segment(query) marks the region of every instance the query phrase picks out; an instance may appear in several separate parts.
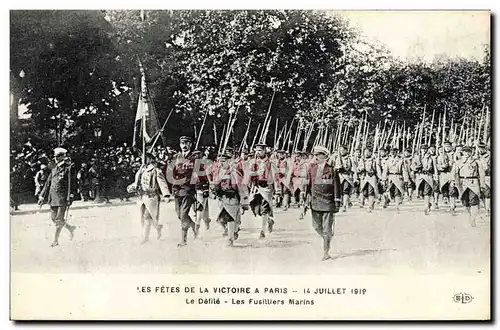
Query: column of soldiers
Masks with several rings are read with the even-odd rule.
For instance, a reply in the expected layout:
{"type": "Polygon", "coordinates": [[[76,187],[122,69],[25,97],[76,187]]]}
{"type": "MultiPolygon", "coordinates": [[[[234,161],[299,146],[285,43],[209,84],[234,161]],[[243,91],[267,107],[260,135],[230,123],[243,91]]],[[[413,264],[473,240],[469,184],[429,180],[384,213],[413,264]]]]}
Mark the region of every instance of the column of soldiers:
{"type": "MultiPolygon", "coordinates": [[[[228,245],[232,247],[239,236],[242,214],[250,209],[256,222],[260,224],[259,238],[264,240],[277,224],[275,209],[281,207],[285,211],[294,204],[300,208],[300,220],[310,209],[314,228],[323,239],[324,247],[323,259],[328,259],[335,220],[333,215],[339,211],[346,212],[352,205],[352,199],[359,199],[360,207],[367,207],[368,212],[372,212],[378,202],[384,208],[391,207],[392,202],[397,213],[403,201],[411,202],[414,193],[425,202],[423,211],[425,215],[439,208],[438,202],[440,194],[454,216],[458,199],[466,209],[470,225],[475,227],[481,201],[489,214],[490,210],[490,154],[483,143],[478,145],[476,154],[471,147],[453,146],[447,141],[437,155],[436,148],[422,145],[418,153],[412,157],[412,149],[382,148],[375,157],[369,148],[354,150],[351,155],[347,146],[340,146],[337,152],[331,153],[326,147],[316,146],[311,153],[295,151],[290,155],[284,150],[270,151],[266,145],[259,143],[251,154],[244,148],[238,155],[229,147],[220,154],[215,162],[211,162],[208,155],[192,150],[192,139],[184,136],[179,139],[180,151],[167,161],[158,159],[150,153],[146,154],[144,165],[137,171],[134,182],[127,187],[128,192],[139,195],[140,217],[144,227],[143,243],[148,242],[151,227],[157,230],[157,239],[161,237],[163,227],[160,223],[160,199],[173,200],[177,216],[180,222],[180,248],[188,244],[188,232],[193,231],[193,238],[197,239],[203,222],[207,231],[210,227],[209,208],[208,200],[211,196],[219,202],[217,221],[221,226],[228,245]]],[[[58,244],[57,238],[65,223],[63,214],[71,204],[69,194],[58,207],[66,207],[61,211],[53,208],[53,219],[58,229],[53,246],[58,244]]],[[[48,191],[55,192],[61,184],[61,175],[53,171],[40,195],[44,200],[48,191]]],[[[66,192],[73,188],[69,178],[66,192]]],[[[66,226],[73,235],[74,228],[66,226]]]]}

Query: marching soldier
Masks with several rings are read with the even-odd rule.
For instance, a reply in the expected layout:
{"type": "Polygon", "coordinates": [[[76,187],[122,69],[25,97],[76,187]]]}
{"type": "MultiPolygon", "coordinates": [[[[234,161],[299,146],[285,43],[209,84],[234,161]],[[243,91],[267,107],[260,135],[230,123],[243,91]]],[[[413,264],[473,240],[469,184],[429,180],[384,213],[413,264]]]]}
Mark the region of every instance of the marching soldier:
{"type": "MultiPolygon", "coordinates": [[[[355,173],[354,178],[355,179],[354,184],[353,191],[355,195],[355,198],[360,200],[360,206],[362,207],[364,201],[361,196],[360,191],[360,183],[358,179],[357,181],[358,175],[356,174],[355,173]]],[[[357,170],[358,166],[358,164],[361,160],[362,156],[361,153],[361,148],[356,148],[352,157],[351,162],[352,160],[352,165],[354,170],[357,170]]]]}
{"type": "Polygon", "coordinates": [[[279,150],[277,153],[277,167],[278,171],[276,180],[279,182],[278,197],[277,201],[279,201],[276,206],[280,208],[283,204],[283,210],[285,211],[290,207],[291,191],[289,187],[290,183],[288,179],[289,177],[289,171],[291,167],[287,158],[286,159],[285,151],[279,150]]]}
{"type": "Polygon", "coordinates": [[[170,165],[167,169],[167,178],[172,184],[172,194],[175,199],[175,209],[178,217],[181,223],[181,240],[177,247],[182,247],[187,245],[187,240],[188,230],[192,229],[195,238],[195,240],[198,234],[195,223],[191,218],[189,213],[193,205],[196,201],[196,184],[192,181],[195,162],[196,158],[191,151],[192,139],[186,136],[181,136],[179,140],[181,151],[174,156],[170,165]]]}
{"type": "Polygon", "coordinates": [[[491,156],[487,149],[485,143],[480,143],[478,147],[479,149],[479,161],[485,173],[485,183],[484,188],[481,195],[482,199],[483,199],[485,208],[488,214],[490,214],[491,192],[491,178],[490,174],[491,164],[491,156]]]}
{"type": "Polygon", "coordinates": [[[265,152],[265,144],[257,144],[255,148],[255,158],[248,162],[245,172],[245,176],[249,178],[244,180],[246,182],[250,182],[251,186],[249,204],[252,211],[256,219],[261,221],[260,239],[265,238],[266,226],[269,233],[272,233],[274,224],[272,206],[273,189],[278,186],[272,171],[271,163],[265,152]]]}
{"type": "Polygon", "coordinates": [[[436,164],[439,175],[439,190],[443,197],[445,204],[448,202],[450,206],[450,213],[454,215],[455,214],[456,204],[455,200],[458,196],[458,191],[453,182],[454,182],[451,171],[455,162],[454,153],[451,146],[451,143],[445,140],[444,145],[443,153],[439,154],[436,160],[436,164]]]}
{"type": "Polygon", "coordinates": [[[439,176],[439,172],[437,166],[437,159],[436,148],[434,145],[430,145],[428,151],[429,155],[431,156],[433,160],[436,165],[436,172],[434,178],[433,194],[434,198],[434,209],[437,210],[439,209],[438,200],[439,202],[440,189],[439,176]]]}
{"type": "Polygon", "coordinates": [[[350,195],[352,194],[354,187],[354,168],[346,146],[340,146],[340,154],[336,157],[335,166],[336,171],[339,173],[341,186],[342,186],[342,198],[343,202],[342,211],[345,212],[350,203],[350,195]]]}
{"type": "Polygon", "coordinates": [[[73,176],[72,169],[71,171],[72,165],[68,157],[66,159],[67,150],[63,148],[56,148],[54,151],[55,166],[52,170],[48,178],[46,183],[39,196],[39,205],[43,205],[46,199],[51,209],[51,219],[56,226],[54,240],[50,247],[54,247],[59,245],[58,239],[62,230],[64,227],[70,232],[70,240],[73,239],[76,226],[68,225],[66,217],[67,211],[73,200],[76,189],[76,180],[73,176]]]}
{"type": "Polygon", "coordinates": [[[201,161],[199,170],[195,174],[197,179],[196,186],[196,201],[194,205],[196,213],[196,217],[195,224],[196,224],[195,231],[198,236],[200,227],[201,222],[203,221],[207,230],[210,228],[209,207],[208,201],[210,189],[208,175],[211,169],[209,167],[211,162],[207,156],[203,156],[201,161]]]}
{"type": "Polygon", "coordinates": [[[243,181],[243,173],[242,168],[232,161],[232,155],[226,152],[220,156],[218,161],[213,168],[211,188],[215,195],[219,201],[220,211],[217,220],[222,226],[226,228],[228,235],[228,246],[232,247],[235,241],[238,237],[241,221],[241,209],[248,209],[248,193],[247,188],[243,181]]]}
{"type": "Polygon", "coordinates": [[[485,181],[485,172],[480,162],[475,160],[472,156],[472,149],[467,146],[463,148],[463,155],[462,159],[456,162],[452,171],[455,183],[459,191],[459,196],[464,207],[466,207],[469,217],[469,223],[472,227],[476,227],[476,221],[479,211],[479,197],[482,190],[484,193],[485,181]]]}
{"type": "Polygon", "coordinates": [[[407,167],[404,161],[397,153],[398,149],[393,147],[391,150],[391,154],[383,169],[382,180],[387,183],[385,185],[389,194],[391,199],[395,199],[396,209],[399,214],[399,205],[401,204],[402,198],[404,194],[404,185],[408,184],[409,178],[407,167]]]}
{"type": "Polygon", "coordinates": [[[382,171],[378,167],[378,163],[375,158],[372,157],[372,152],[368,149],[364,149],[364,157],[359,161],[358,166],[357,173],[359,177],[360,183],[360,190],[364,198],[368,200],[369,207],[368,212],[372,212],[374,208],[375,199],[379,197],[379,189],[378,179],[377,175],[382,171]]]}
{"type": "Polygon", "coordinates": [[[311,193],[311,204],[310,204],[313,228],[323,238],[323,256],[322,260],[326,260],[331,258],[329,252],[332,238],[334,234],[335,219],[335,215],[338,211],[340,206],[342,190],[339,177],[334,167],[327,162],[329,155],[329,150],[321,146],[316,146],[313,150],[316,160],[311,166],[308,176],[308,180],[311,193]]]}
{"type": "Polygon", "coordinates": [[[406,190],[409,202],[410,201],[412,200],[413,191],[415,190],[415,172],[411,169],[412,159],[412,151],[410,148],[406,148],[404,152],[404,159],[405,165],[408,171],[408,181],[405,185],[406,190]]]}
{"type": "MultiPolygon", "coordinates": [[[[377,174],[378,178],[381,179],[382,177],[382,171],[386,166],[387,161],[388,162],[389,158],[387,154],[388,152],[387,148],[382,148],[380,149],[378,157],[376,159],[378,163],[377,166],[378,171],[377,174]]],[[[383,181],[384,180],[379,180],[378,185],[379,185],[379,189],[380,197],[383,197],[384,205],[383,203],[383,208],[387,208],[388,205],[390,201],[390,199],[388,195],[388,187],[384,185],[383,181]]]]}
{"type": "Polygon", "coordinates": [[[437,176],[437,169],[436,164],[432,156],[427,152],[428,148],[424,143],[421,147],[420,154],[415,156],[412,163],[412,169],[416,174],[416,188],[419,194],[421,194],[424,198],[424,203],[425,207],[424,211],[425,215],[428,215],[430,211],[430,198],[433,194],[434,180],[435,176],[437,176]]]}
{"type": "Polygon", "coordinates": [[[141,224],[144,228],[144,235],[142,243],[143,244],[149,241],[150,230],[153,225],[157,232],[157,239],[160,239],[162,234],[163,225],[159,224],[160,204],[160,196],[167,198],[169,198],[171,193],[169,189],[163,172],[159,167],[154,156],[150,153],[146,153],[145,158],[145,164],[140,167],[135,176],[134,183],[127,188],[127,193],[137,193],[139,197],[138,202],[141,220],[141,224]]]}
{"type": "Polygon", "coordinates": [[[306,197],[307,195],[307,162],[304,158],[299,151],[296,151],[292,157],[292,161],[291,180],[293,189],[292,190],[292,194],[299,203],[301,211],[299,218],[301,220],[303,219],[306,213],[307,209],[306,197]]]}

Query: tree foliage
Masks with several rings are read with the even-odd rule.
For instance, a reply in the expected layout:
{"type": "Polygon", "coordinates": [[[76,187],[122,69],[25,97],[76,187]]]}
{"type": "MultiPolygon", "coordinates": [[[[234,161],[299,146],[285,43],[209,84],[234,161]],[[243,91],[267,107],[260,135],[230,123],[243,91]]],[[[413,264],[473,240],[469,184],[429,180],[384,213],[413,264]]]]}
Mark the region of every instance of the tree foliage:
{"type": "MultiPolygon", "coordinates": [[[[140,86],[139,60],[145,67],[150,90],[161,121],[165,120],[171,109],[175,110],[166,131],[167,140],[172,144],[180,134],[194,135],[195,130],[199,131],[204,115],[208,113],[202,140],[205,144],[213,142],[213,126],[220,135],[231,113],[238,112],[232,142],[239,142],[244,135],[248,119],[253,118],[249,136],[255,135],[258,124],[263,122],[274,92],[271,115],[282,124],[296,117],[303,128],[309,124],[333,126],[343,122],[354,128],[365,116],[374,123],[388,119],[406,122],[409,128],[421,121],[424,106],[428,115],[434,110],[437,117],[445,112],[458,123],[465,114],[479,116],[483,107],[491,105],[491,73],[489,48],[485,47],[485,55],[482,61],[454,58],[440,58],[432,63],[404,61],[393,57],[384,45],[366,41],[340,17],[319,11],[272,10],[266,11],[130,11],[109,10],[105,11],[11,11],[11,91],[16,99],[27,105],[32,115],[30,126],[64,132],[68,144],[93,140],[93,127],[103,127],[106,140],[111,134],[116,142],[130,142],[140,86]]],[[[269,143],[274,130],[274,119],[268,137],[269,143]]]]}

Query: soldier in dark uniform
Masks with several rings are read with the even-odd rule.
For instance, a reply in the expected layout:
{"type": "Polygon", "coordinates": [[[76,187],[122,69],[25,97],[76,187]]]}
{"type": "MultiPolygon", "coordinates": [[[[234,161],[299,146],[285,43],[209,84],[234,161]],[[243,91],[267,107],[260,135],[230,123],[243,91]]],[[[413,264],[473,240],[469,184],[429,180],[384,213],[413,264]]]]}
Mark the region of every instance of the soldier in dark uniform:
{"type": "Polygon", "coordinates": [[[173,157],[171,164],[167,167],[167,180],[172,183],[172,194],[175,199],[175,207],[177,215],[181,223],[181,240],[177,247],[181,247],[187,245],[187,238],[188,230],[191,228],[196,239],[198,234],[195,223],[191,218],[189,213],[193,205],[196,201],[196,183],[192,181],[196,156],[191,152],[192,139],[186,136],[182,136],[180,139],[180,147],[181,151],[173,157]]]}
{"type": "Polygon", "coordinates": [[[250,194],[250,207],[255,217],[262,225],[260,233],[260,239],[265,238],[266,225],[269,233],[272,233],[274,222],[273,218],[272,202],[273,190],[279,185],[273,173],[270,160],[265,153],[265,144],[257,144],[255,148],[255,157],[247,162],[247,168],[245,168],[245,182],[250,182],[251,187],[250,194]]]}
{"type": "Polygon", "coordinates": [[[243,174],[242,167],[233,160],[232,154],[226,152],[220,155],[218,160],[214,165],[212,171],[212,179],[211,188],[215,195],[219,201],[220,211],[217,220],[225,229],[228,234],[228,246],[233,246],[234,242],[238,237],[239,227],[241,223],[241,209],[248,209],[248,191],[247,186],[243,180],[243,174]]]}
{"type": "Polygon", "coordinates": [[[66,156],[67,150],[62,148],[56,148],[54,151],[55,164],[56,164],[48,178],[45,186],[40,194],[39,203],[42,206],[46,199],[51,209],[51,219],[56,225],[54,240],[50,247],[54,247],[59,245],[58,239],[63,228],[66,228],[70,234],[70,239],[73,239],[74,235],[75,226],[69,225],[66,221],[66,212],[73,200],[76,189],[76,178],[73,178],[72,165],[66,156]]]}
{"type": "Polygon", "coordinates": [[[331,240],[334,234],[335,216],[339,209],[341,202],[342,191],[339,176],[334,167],[326,161],[329,156],[329,151],[326,147],[316,146],[313,150],[316,160],[311,166],[308,176],[308,180],[311,193],[311,211],[313,228],[323,239],[323,256],[322,260],[326,260],[331,258],[329,252],[331,244],[331,240]]]}

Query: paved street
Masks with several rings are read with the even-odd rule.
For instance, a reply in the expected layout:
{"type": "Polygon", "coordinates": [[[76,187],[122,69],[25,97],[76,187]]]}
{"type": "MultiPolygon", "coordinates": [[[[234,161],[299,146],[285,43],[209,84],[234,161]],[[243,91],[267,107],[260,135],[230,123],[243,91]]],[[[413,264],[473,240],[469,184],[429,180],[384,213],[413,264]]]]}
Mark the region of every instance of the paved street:
{"type": "MultiPolygon", "coordinates": [[[[11,271],[16,272],[72,273],[162,273],[259,274],[358,274],[417,273],[421,274],[450,273],[468,274],[489,272],[490,248],[490,222],[483,209],[476,228],[469,227],[464,208],[458,207],[458,216],[451,216],[444,207],[427,216],[423,215],[423,201],[415,199],[410,203],[405,202],[399,215],[391,205],[387,210],[378,205],[373,213],[369,214],[356,203],[345,213],[338,213],[331,253],[333,260],[321,262],[322,248],[321,238],[312,230],[310,214],[303,220],[298,220],[299,210],[293,207],[287,211],[277,210],[275,231],[263,240],[258,239],[259,225],[248,211],[243,217],[242,230],[234,248],[228,248],[220,226],[213,221],[209,232],[202,226],[200,238],[194,242],[191,231],[186,247],[177,249],[176,245],[180,238],[180,224],[175,215],[173,203],[161,203],[161,221],[165,226],[163,236],[159,242],[154,235],[149,243],[141,246],[141,229],[136,205],[127,205],[70,210],[70,222],[78,226],[74,241],[69,242],[67,230],[62,232],[59,247],[50,248],[54,228],[47,213],[20,214],[11,216],[11,271]]],[[[215,219],[217,210],[216,201],[210,200],[211,219],[215,219]]]]}

